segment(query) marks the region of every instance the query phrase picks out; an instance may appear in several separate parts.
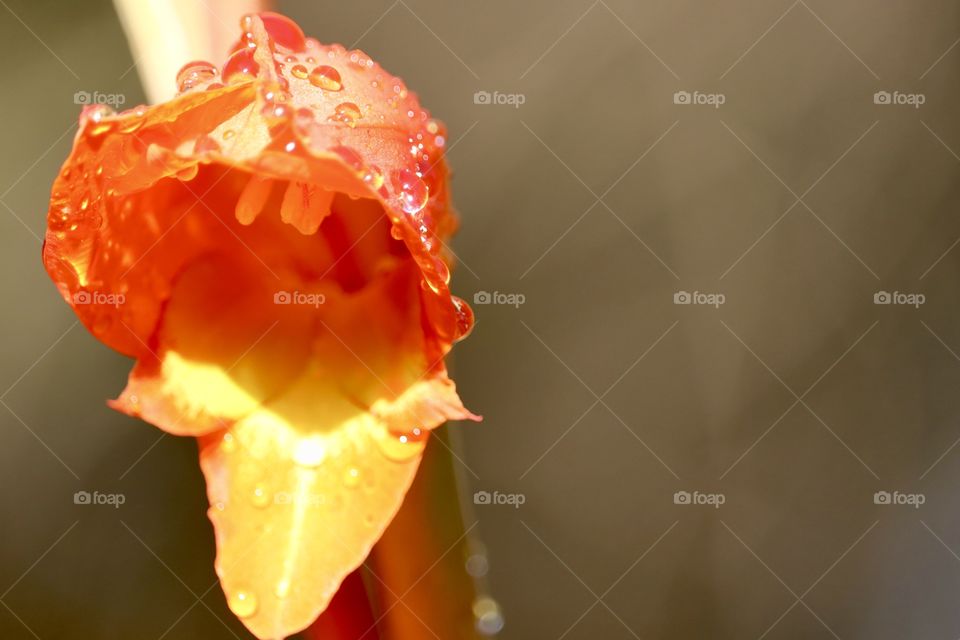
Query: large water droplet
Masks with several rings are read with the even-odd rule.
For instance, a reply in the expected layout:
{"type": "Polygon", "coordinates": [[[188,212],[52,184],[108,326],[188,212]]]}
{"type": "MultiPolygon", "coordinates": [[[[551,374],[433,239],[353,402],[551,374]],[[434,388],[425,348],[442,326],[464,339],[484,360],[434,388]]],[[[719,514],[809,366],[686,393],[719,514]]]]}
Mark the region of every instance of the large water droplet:
{"type": "Polygon", "coordinates": [[[394,173],[393,178],[393,185],[400,200],[401,207],[407,214],[414,214],[423,209],[427,202],[428,198],[428,189],[424,182],[413,172],[408,169],[403,169],[394,173]]]}
{"type": "Polygon", "coordinates": [[[287,17],[276,13],[268,12],[263,12],[259,16],[263,23],[265,29],[273,40],[275,44],[282,46],[294,51],[302,51],[306,49],[306,39],[304,33],[294,21],[287,17]]]}
{"type": "Polygon", "coordinates": [[[228,606],[239,618],[246,618],[251,616],[257,611],[258,603],[256,595],[248,591],[241,590],[231,593],[228,597],[228,606]]]}
{"type": "Polygon", "coordinates": [[[204,61],[193,61],[183,66],[178,73],[177,78],[178,90],[182,93],[198,85],[206,82],[214,78],[218,72],[215,66],[208,62],[204,61]]]}
{"type": "Polygon", "coordinates": [[[338,71],[333,67],[326,65],[322,65],[315,68],[310,72],[309,77],[310,82],[315,86],[328,91],[340,91],[342,88],[342,80],[338,71]]]}
{"type": "Polygon", "coordinates": [[[230,56],[230,57],[224,65],[222,72],[222,76],[225,82],[240,82],[253,80],[259,72],[259,65],[254,59],[254,51],[251,49],[241,49],[230,56]]]}

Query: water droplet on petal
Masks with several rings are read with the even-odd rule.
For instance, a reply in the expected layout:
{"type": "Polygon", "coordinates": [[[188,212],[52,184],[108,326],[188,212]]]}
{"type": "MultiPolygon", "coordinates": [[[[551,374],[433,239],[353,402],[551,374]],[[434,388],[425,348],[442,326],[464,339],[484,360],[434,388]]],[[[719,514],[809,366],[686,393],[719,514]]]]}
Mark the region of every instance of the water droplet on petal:
{"type": "Polygon", "coordinates": [[[341,76],[335,68],[327,65],[322,65],[315,68],[310,72],[309,77],[310,82],[315,86],[328,91],[339,91],[343,88],[341,76]]]}
{"type": "Polygon", "coordinates": [[[254,59],[254,50],[244,48],[231,55],[224,65],[222,72],[222,76],[225,82],[241,82],[253,80],[259,72],[259,65],[254,59]]]}
{"type": "Polygon", "coordinates": [[[380,189],[384,182],[384,175],[379,166],[373,164],[368,166],[364,175],[363,180],[369,187],[375,191],[380,189]]]}
{"type": "Polygon", "coordinates": [[[376,442],[381,453],[390,460],[397,462],[405,462],[410,460],[421,453],[425,447],[428,434],[425,430],[416,429],[412,432],[399,435],[386,430],[376,437],[376,442]]]}
{"type": "Polygon", "coordinates": [[[218,72],[215,66],[208,62],[204,61],[193,61],[183,66],[178,73],[177,78],[178,90],[182,93],[198,85],[206,82],[214,78],[218,72]]]}
{"type": "Polygon", "coordinates": [[[344,123],[351,127],[356,126],[356,121],[362,117],[362,113],[356,104],[349,102],[344,102],[336,106],[334,115],[330,116],[330,120],[344,123]]]}
{"type": "Polygon", "coordinates": [[[277,44],[293,51],[302,51],[306,49],[306,39],[304,33],[296,23],[288,17],[272,12],[263,12],[258,15],[263,23],[265,29],[273,40],[277,44]]]}
{"type": "Polygon", "coordinates": [[[269,495],[267,487],[263,483],[259,483],[254,487],[251,498],[251,501],[255,507],[264,508],[270,504],[271,500],[271,496],[269,495]]]}
{"type": "Polygon", "coordinates": [[[413,172],[407,169],[403,169],[394,173],[393,178],[393,185],[398,194],[400,201],[401,207],[407,214],[414,214],[423,209],[427,202],[428,198],[428,191],[427,187],[421,179],[413,172]]]}
{"type": "Polygon", "coordinates": [[[304,65],[298,64],[291,67],[291,74],[295,77],[299,79],[304,79],[308,78],[309,74],[307,69],[304,65]]]}
{"type": "Polygon", "coordinates": [[[355,488],[359,485],[360,479],[360,470],[354,467],[347,470],[344,475],[344,485],[348,488],[355,488]]]}
{"type": "Polygon", "coordinates": [[[247,618],[253,615],[257,611],[258,603],[256,596],[251,592],[240,590],[229,595],[228,600],[228,605],[235,615],[241,618],[247,618]]]}
{"type": "Polygon", "coordinates": [[[452,296],[452,301],[454,305],[457,317],[456,340],[461,340],[467,337],[470,333],[474,325],[474,313],[468,304],[462,299],[456,296],[452,296]]]}

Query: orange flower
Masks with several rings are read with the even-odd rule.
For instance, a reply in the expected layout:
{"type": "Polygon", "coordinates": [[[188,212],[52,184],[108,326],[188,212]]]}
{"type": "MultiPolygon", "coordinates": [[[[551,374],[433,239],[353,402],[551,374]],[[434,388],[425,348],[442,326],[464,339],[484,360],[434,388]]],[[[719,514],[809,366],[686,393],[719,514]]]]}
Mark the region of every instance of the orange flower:
{"type": "Polygon", "coordinates": [[[457,225],[449,204],[444,127],[427,113],[404,85],[359,51],[318,44],[283,16],[266,13],[243,18],[243,36],[220,72],[204,61],[187,65],[178,78],[180,94],[169,102],[116,114],[101,105],[85,108],[72,152],[53,187],[43,259],[48,272],[89,330],[107,345],[137,359],[126,388],[112,406],[174,434],[197,436],[217,543],[216,569],[232,609],[259,638],[280,638],[305,628],[323,611],[346,575],[361,564],[396,512],[418,466],[429,430],[449,419],[479,419],[464,408],[444,367],[444,355],[473,325],[470,307],[449,293],[449,261],[442,247],[457,225]]]}

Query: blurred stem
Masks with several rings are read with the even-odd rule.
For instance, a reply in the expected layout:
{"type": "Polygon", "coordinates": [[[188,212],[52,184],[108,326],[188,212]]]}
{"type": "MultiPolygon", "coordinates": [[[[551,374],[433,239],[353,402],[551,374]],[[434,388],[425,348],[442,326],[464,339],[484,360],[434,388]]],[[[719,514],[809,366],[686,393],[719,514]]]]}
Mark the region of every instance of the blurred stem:
{"type": "Polygon", "coordinates": [[[476,594],[476,585],[464,567],[471,551],[472,522],[465,526],[461,505],[457,467],[460,463],[452,455],[450,431],[461,427],[455,424],[433,433],[417,476],[400,511],[374,549],[367,564],[373,575],[367,581],[377,597],[375,608],[380,608],[382,639],[387,640],[409,640],[431,637],[467,639],[476,637],[472,607],[476,594]]]}
{"type": "Polygon", "coordinates": [[[305,633],[306,639],[315,640],[421,640],[432,636],[465,640],[476,638],[473,609],[477,586],[465,569],[465,563],[475,543],[461,513],[458,475],[447,428],[433,433],[419,470],[399,512],[371,553],[363,568],[351,575],[352,579],[362,574],[366,589],[364,593],[352,585],[349,594],[343,593],[346,581],[333,604],[305,633]],[[366,606],[372,610],[373,624],[350,625],[337,621],[347,615],[357,615],[369,621],[362,609],[366,606]],[[352,606],[344,604],[347,598],[354,598],[352,606]]]}
{"type": "Polygon", "coordinates": [[[186,63],[196,60],[207,60],[219,65],[225,58],[231,45],[239,39],[239,21],[244,14],[268,10],[272,3],[268,0],[113,0],[126,35],[136,67],[149,102],[156,103],[170,99],[176,92],[176,74],[186,63]]]}

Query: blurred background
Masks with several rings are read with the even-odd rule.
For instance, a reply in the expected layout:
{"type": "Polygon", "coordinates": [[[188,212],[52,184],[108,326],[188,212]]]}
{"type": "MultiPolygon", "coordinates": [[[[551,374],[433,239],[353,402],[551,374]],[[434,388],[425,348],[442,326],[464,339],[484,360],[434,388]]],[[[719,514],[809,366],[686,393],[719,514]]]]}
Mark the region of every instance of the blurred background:
{"type": "MultiPolygon", "coordinates": [[[[956,488],[960,482],[960,119],[960,5],[945,0],[704,2],[379,0],[362,3],[290,0],[276,5],[318,39],[361,48],[407,82],[449,127],[455,201],[462,217],[453,290],[473,304],[479,321],[473,335],[454,350],[453,375],[468,406],[486,416],[482,424],[450,424],[464,443],[459,466],[468,497],[485,490],[495,504],[473,504],[467,518],[487,548],[489,585],[504,614],[503,638],[955,638],[960,636],[960,517],[956,488]]],[[[5,45],[0,135],[0,400],[0,637],[7,638],[249,638],[227,609],[213,571],[213,540],[194,440],[171,437],[105,407],[124,385],[131,363],[91,338],[58,295],[39,261],[49,189],[77,129],[76,91],[122,95],[128,108],[145,100],[121,27],[110,1],[0,0],[0,37],[5,45]],[[118,509],[73,504],[74,492],[122,492],[127,501],[118,509]]]]}

